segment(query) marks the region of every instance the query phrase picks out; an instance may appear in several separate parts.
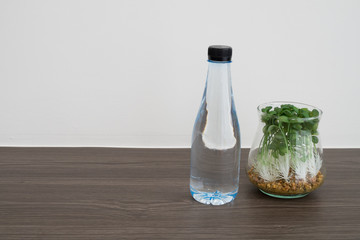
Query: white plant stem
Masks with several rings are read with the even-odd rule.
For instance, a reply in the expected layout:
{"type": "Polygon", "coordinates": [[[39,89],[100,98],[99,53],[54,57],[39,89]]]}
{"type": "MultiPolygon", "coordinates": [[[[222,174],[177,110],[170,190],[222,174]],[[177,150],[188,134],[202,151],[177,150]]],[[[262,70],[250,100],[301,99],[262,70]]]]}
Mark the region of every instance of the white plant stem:
{"type": "Polygon", "coordinates": [[[294,158],[291,162],[291,166],[297,180],[302,180],[306,179],[307,174],[308,170],[308,166],[307,162],[305,162],[301,160],[294,158]]]}
{"type": "Polygon", "coordinates": [[[290,169],[291,169],[297,180],[306,180],[308,173],[311,177],[315,177],[318,173],[322,165],[322,160],[319,154],[316,149],[312,149],[309,152],[308,149],[297,149],[294,154],[287,153],[283,156],[279,156],[278,158],[274,158],[271,153],[271,151],[268,151],[268,154],[264,155],[253,164],[254,169],[265,182],[270,182],[282,179],[288,182],[291,178],[291,174],[290,169]],[[305,154],[304,150],[306,151],[306,156],[305,154]]]}
{"type": "Polygon", "coordinates": [[[315,177],[318,173],[319,172],[322,165],[322,160],[319,154],[317,152],[307,161],[308,163],[308,171],[311,177],[315,177]]]}
{"type": "Polygon", "coordinates": [[[259,175],[265,182],[272,182],[277,180],[277,174],[273,165],[274,164],[266,165],[265,164],[258,162],[256,162],[255,166],[255,170],[259,175]]]}
{"type": "Polygon", "coordinates": [[[289,171],[290,169],[290,158],[289,154],[284,155],[286,156],[281,156],[277,159],[275,159],[274,158],[275,166],[277,173],[279,179],[283,179],[287,182],[289,181],[290,177],[289,171]]]}

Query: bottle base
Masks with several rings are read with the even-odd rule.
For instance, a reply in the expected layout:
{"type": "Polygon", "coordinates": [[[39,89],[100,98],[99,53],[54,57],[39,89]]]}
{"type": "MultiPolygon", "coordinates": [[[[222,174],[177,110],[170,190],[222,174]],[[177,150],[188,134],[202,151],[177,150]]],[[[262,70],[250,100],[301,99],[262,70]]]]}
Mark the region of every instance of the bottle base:
{"type": "Polygon", "coordinates": [[[260,189],[259,189],[261,192],[267,195],[275,198],[288,199],[292,199],[301,198],[306,196],[310,193],[301,194],[291,195],[279,195],[268,193],[260,189]]]}
{"type": "Polygon", "coordinates": [[[237,190],[232,192],[227,193],[223,193],[219,191],[211,192],[206,192],[198,191],[191,187],[190,186],[190,191],[193,198],[198,202],[208,205],[223,205],[228,203],[234,200],[236,196],[238,191],[237,190]]]}

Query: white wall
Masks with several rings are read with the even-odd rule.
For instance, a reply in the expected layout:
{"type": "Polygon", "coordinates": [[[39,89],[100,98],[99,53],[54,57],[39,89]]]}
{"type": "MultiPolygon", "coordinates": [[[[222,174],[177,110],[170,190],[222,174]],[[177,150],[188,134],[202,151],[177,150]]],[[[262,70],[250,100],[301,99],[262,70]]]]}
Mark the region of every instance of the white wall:
{"type": "Polygon", "coordinates": [[[256,106],[261,103],[274,100],[287,100],[303,102],[320,107],[324,112],[320,127],[324,147],[360,147],[360,1],[207,1],[180,0],[76,1],[27,1],[1,0],[0,8],[0,145],[23,146],[91,146],[189,147],[192,128],[202,95],[207,71],[207,46],[213,44],[226,44],[232,46],[234,51],[232,68],[233,88],[242,134],[242,146],[249,147],[257,126],[256,106]]]}

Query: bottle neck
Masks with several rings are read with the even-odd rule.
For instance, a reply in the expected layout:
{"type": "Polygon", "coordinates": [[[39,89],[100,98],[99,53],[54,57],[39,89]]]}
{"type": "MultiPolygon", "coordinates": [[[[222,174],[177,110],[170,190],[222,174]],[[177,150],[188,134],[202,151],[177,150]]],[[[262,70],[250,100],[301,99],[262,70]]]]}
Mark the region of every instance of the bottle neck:
{"type": "Polygon", "coordinates": [[[232,111],[232,92],[230,68],[230,62],[217,62],[209,61],[208,75],[207,78],[205,97],[207,114],[207,118],[206,125],[204,129],[203,138],[206,147],[210,149],[216,149],[220,150],[232,148],[236,145],[236,140],[234,136],[234,132],[231,113],[232,111]]]}
{"type": "Polygon", "coordinates": [[[221,99],[226,100],[224,99],[231,101],[232,90],[231,75],[231,70],[230,65],[231,61],[226,62],[222,62],[212,61],[209,60],[207,81],[206,84],[206,97],[208,98],[212,98],[216,96],[221,97],[221,99]]]}

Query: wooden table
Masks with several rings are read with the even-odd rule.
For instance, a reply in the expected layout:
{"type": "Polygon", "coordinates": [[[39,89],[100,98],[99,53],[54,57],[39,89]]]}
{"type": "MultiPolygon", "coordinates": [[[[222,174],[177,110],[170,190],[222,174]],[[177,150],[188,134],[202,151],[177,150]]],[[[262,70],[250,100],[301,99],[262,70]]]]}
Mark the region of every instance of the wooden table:
{"type": "Polygon", "coordinates": [[[199,204],[192,199],[189,192],[189,149],[123,149],[101,148],[0,148],[0,239],[84,239],[88,240],[97,239],[235,239],[360,239],[360,149],[325,150],[325,162],[327,166],[327,177],[324,184],[321,188],[304,198],[291,200],[276,199],[263,195],[248,181],[243,168],[246,164],[248,150],[242,150],[240,189],[238,196],[233,203],[222,206],[210,206],[199,204]]]}

